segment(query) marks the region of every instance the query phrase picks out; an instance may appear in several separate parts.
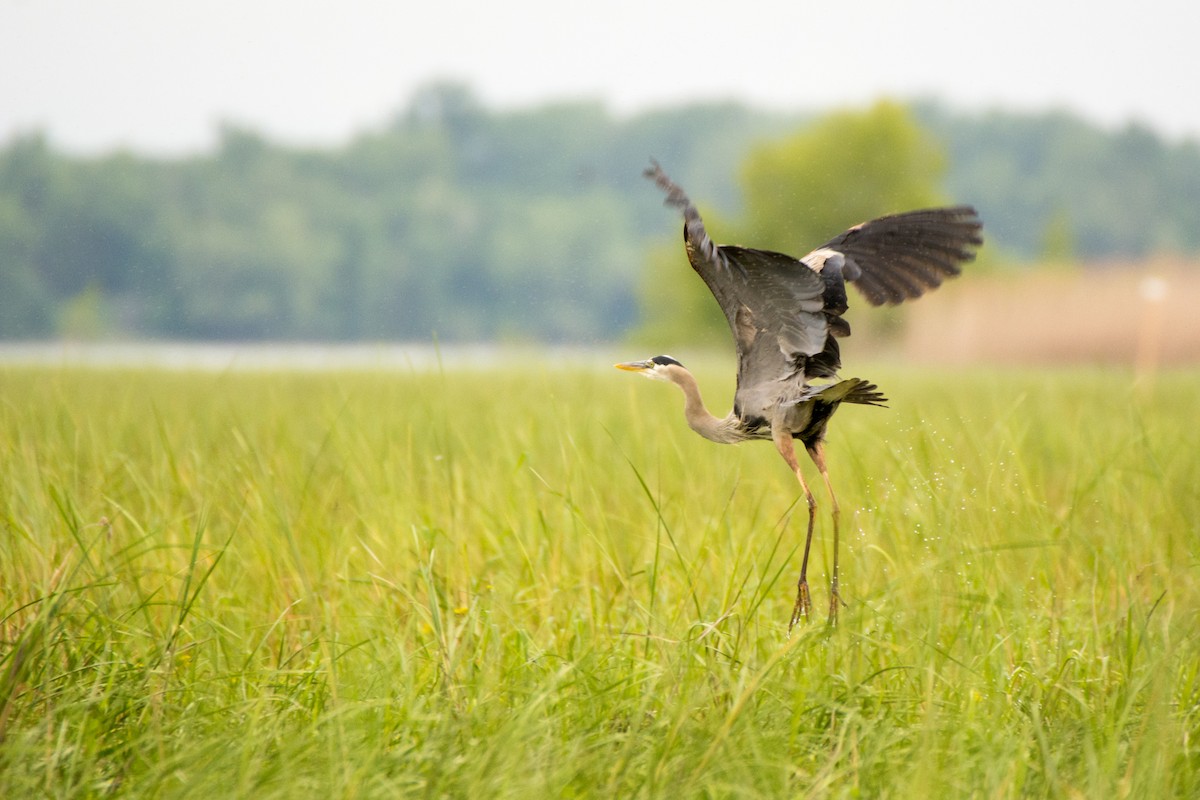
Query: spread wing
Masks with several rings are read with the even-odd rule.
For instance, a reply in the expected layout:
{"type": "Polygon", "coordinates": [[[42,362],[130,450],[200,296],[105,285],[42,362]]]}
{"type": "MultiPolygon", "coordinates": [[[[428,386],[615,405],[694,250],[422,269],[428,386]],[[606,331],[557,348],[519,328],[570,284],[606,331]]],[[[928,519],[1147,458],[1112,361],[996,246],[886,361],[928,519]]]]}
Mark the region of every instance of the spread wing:
{"type": "Polygon", "coordinates": [[[698,211],[681,188],[672,182],[656,163],[645,172],[667,195],[666,204],[680,209],[684,217],[684,239],[689,261],[714,295],[727,320],[736,343],[739,363],[735,413],[769,406],[787,387],[786,383],[797,376],[803,384],[811,359],[832,348],[836,358],[836,342],[829,334],[832,326],[835,336],[841,332],[841,319],[831,323],[825,304],[826,283],[822,276],[800,261],[784,254],[732,246],[716,246],[708,235],[698,211]]]}
{"type": "Polygon", "coordinates": [[[982,224],[974,208],[966,206],[915,211],[882,217],[853,227],[801,259],[807,263],[842,256],[842,273],[872,305],[894,304],[917,297],[938,286],[946,279],[960,275],[962,264],[974,259],[976,248],[982,244],[982,224]]]}

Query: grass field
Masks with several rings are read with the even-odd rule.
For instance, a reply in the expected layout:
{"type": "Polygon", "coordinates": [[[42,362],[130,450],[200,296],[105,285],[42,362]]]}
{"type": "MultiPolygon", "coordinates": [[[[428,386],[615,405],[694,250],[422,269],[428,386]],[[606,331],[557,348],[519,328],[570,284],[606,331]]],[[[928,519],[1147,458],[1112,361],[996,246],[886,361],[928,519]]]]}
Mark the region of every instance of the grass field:
{"type": "MultiPolygon", "coordinates": [[[[835,631],[818,618],[786,637],[805,518],[793,478],[769,445],[713,446],[685,429],[677,390],[607,369],[561,373],[551,363],[523,372],[188,373],[40,368],[0,370],[0,797],[81,797],[1197,797],[1200,786],[1200,372],[1172,372],[1140,391],[1123,371],[855,370],[887,390],[892,408],[844,408],[832,424],[828,453],[843,509],[843,608],[835,631]]],[[[822,505],[812,585],[818,610],[827,602],[828,505],[822,505]]],[[[724,414],[731,389],[723,367],[700,372],[710,407],[724,414]]]]}

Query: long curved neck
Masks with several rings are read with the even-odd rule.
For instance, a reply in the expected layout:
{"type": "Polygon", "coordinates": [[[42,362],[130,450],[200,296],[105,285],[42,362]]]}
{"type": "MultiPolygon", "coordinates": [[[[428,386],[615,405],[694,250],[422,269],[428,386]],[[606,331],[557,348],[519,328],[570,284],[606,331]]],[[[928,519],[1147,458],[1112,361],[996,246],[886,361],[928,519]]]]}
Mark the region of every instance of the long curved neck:
{"type": "Polygon", "coordinates": [[[684,415],[690,428],[705,438],[718,443],[734,443],[742,441],[745,437],[738,431],[735,420],[732,414],[724,418],[719,418],[710,413],[705,406],[696,380],[690,372],[682,367],[677,367],[670,372],[671,379],[683,392],[685,398],[684,415]]]}

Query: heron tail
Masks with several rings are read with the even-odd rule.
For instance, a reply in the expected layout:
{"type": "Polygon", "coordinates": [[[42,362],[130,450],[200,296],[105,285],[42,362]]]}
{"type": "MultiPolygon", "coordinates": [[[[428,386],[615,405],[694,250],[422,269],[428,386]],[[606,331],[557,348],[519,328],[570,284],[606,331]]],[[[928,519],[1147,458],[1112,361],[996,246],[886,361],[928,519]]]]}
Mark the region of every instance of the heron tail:
{"type": "Polygon", "coordinates": [[[819,386],[810,386],[797,402],[816,400],[827,403],[851,403],[884,407],[888,399],[879,390],[877,385],[865,380],[857,378],[851,378],[831,384],[819,386]]]}

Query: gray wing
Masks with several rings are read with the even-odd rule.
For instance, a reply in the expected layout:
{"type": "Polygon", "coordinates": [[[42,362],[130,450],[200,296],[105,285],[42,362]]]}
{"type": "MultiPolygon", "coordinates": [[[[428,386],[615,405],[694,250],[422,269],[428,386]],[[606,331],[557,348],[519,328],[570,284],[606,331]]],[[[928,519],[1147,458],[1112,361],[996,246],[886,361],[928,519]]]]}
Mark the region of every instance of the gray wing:
{"type": "Polygon", "coordinates": [[[803,382],[811,358],[837,346],[829,330],[838,336],[844,323],[825,312],[826,281],[805,263],[784,254],[731,246],[716,246],[709,237],[699,213],[684,192],[655,164],[645,172],[667,195],[666,204],[681,210],[684,217],[684,241],[690,264],[710,288],[729,324],[737,347],[739,364],[735,412],[740,416],[768,406],[786,390],[786,382],[798,376],[803,382]]]}
{"type": "Polygon", "coordinates": [[[835,265],[840,261],[842,274],[874,305],[894,304],[917,297],[938,286],[946,279],[960,274],[962,264],[975,258],[975,249],[982,244],[982,224],[974,208],[966,206],[915,211],[882,217],[851,228],[801,259],[815,268],[821,263],[835,265]]]}
{"type": "Polygon", "coordinates": [[[840,366],[836,336],[849,329],[839,317],[825,310],[826,283],[821,276],[798,260],[782,254],[732,246],[721,246],[719,250],[734,277],[726,291],[737,300],[731,324],[738,350],[738,372],[734,411],[739,418],[766,416],[779,400],[790,396],[811,377],[832,375],[840,366]]]}

